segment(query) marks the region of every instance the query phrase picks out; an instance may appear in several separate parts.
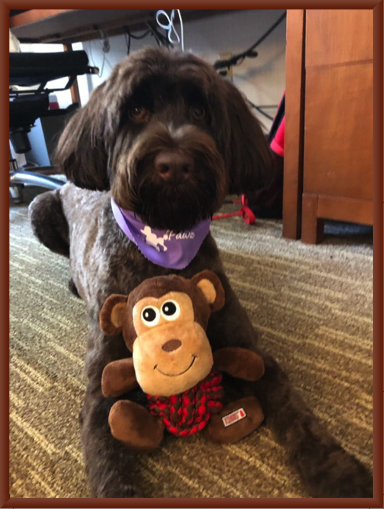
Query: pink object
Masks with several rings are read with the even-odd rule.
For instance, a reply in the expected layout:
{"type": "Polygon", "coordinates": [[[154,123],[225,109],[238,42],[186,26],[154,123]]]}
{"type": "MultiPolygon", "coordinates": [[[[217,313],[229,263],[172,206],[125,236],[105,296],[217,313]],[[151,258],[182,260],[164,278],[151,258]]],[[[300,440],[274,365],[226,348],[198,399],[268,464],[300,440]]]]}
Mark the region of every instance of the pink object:
{"type": "Polygon", "coordinates": [[[60,109],[60,107],[58,101],[58,100],[55,94],[51,94],[49,97],[49,109],[51,110],[55,110],[60,109]]]}
{"type": "Polygon", "coordinates": [[[272,141],[270,145],[271,149],[278,155],[282,157],[284,157],[284,143],[285,121],[285,117],[284,117],[281,122],[272,141]]]}

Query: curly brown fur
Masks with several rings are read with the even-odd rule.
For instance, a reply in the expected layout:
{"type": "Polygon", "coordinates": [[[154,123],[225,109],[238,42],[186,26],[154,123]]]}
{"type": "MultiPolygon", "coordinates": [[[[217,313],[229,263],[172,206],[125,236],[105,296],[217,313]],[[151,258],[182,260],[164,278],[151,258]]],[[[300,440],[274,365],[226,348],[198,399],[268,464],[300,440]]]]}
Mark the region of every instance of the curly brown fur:
{"type": "Polygon", "coordinates": [[[117,204],[124,208],[136,211],[146,223],[154,227],[179,231],[194,226],[198,220],[212,215],[222,202],[227,191],[236,192],[261,186],[270,179],[271,156],[261,130],[237,89],[221,78],[203,61],[192,55],[148,49],[133,55],[117,66],[106,83],[97,89],[84,109],[70,121],[60,141],[56,157],[57,165],[63,168],[68,178],[80,187],[103,190],[110,187],[117,204]],[[164,150],[176,150],[193,158],[194,166],[187,179],[174,185],[164,185],[164,180],[153,169],[155,155],[164,150]],[[149,113],[141,120],[135,119],[132,114],[138,106],[149,113]],[[203,118],[195,118],[196,107],[205,111],[203,118]]]}
{"type": "MultiPolygon", "coordinates": [[[[68,184],[58,191],[47,193],[31,204],[31,220],[37,236],[48,247],[55,250],[67,239],[63,223],[68,222],[71,275],[79,293],[86,303],[89,316],[89,337],[85,366],[88,383],[82,415],[82,436],[85,461],[93,497],[131,497],[139,494],[135,480],[133,455],[111,436],[108,424],[108,411],[116,399],[104,398],[101,392],[101,375],[106,364],[129,355],[121,336],[105,337],[99,326],[99,311],[110,294],[128,294],[145,279],[174,272],[150,263],[119,229],[112,215],[109,192],[96,192],[110,189],[116,201],[141,215],[150,226],[182,231],[219,208],[227,191],[242,192],[263,185],[268,178],[269,152],[260,128],[240,94],[231,83],[226,82],[207,64],[192,55],[149,49],[132,55],[117,66],[108,80],[95,91],[86,107],[71,120],[61,139],[57,160],[71,181],[87,190],[68,184]],[[193,171],[181,186],[162,182],[154,167],[155,155],[169,147],[193,157],[193,171]],[[132,115],[137,111],[145,113],[141,122],[134,121],[132,115]],[[203,107],[206,113],[203,119],[196,119],[192,112],[201,113],[203,107]],[[58,200],[64,215],[57,221],[58,200]]],[[[254,391],[265,409],[266,421],[284,446],[313,497],[372,497],[372,476],[356,459],[344,451],[322,426],[293,390],[288,379],[274,359],[264,355],[265,373],[262,379],[254,384],[254,391]]],[[[188,278],[207,268],[218,274],[225,290],[225,306],[211,316],[207,333],[214,351],[227,345],[249,348],[259,353],[256,334],[248,317],[233,291],[225,274],[215,241],[209,233],[192,263],[178,274],[188,278]]],[[[142,402],[140,390],[124,395],[129,399],[142,402]]]]}
{"type": "Polygon", "coordinates": [[[52,251],[59,254],[69,257],[69,231],[68,224],[63,212],[59,191],[56,191],[51,193],[38,196],[34,201],[34,210],[33,229],[36,237],[52,251]]]}

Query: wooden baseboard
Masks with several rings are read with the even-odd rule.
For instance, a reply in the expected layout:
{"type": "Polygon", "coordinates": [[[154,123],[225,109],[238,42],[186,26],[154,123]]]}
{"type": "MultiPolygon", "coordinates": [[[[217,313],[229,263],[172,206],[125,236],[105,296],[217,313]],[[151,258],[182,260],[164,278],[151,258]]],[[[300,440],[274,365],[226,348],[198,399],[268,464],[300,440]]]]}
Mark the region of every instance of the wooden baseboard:
{"type": "Polygon", "coordinates": [[[302,241],[306,243],[316,244],[322,241],[323,233],[324,219],[373,225],[373,201],[348,198],[319,195],[309,193],[303,193],[302,220],[302,241]]]}
{"type": "Polygon", "coordinates": [[[318,195],[318,205],[317,214],[319,218],[336,220],[373,225],[373,201],[367,200],[347,198],[318,195]]]}

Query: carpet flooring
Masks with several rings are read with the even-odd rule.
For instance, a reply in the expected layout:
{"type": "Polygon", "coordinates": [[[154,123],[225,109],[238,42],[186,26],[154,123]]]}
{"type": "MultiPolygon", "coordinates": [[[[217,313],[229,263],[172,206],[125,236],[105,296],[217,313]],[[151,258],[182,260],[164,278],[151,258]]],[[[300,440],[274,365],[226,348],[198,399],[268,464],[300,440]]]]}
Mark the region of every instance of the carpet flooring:
{"type": "MultiPolygon", "coordinates": [[[[237,217],[214,221],[212,231],[221,250],[227,272],[254,325],[259,329],[263,348],[274,355],[288,373],[296,390],[344,447],[372,469],[373,451],[372,412],[372,351],[372,228],[348,225],[327,224],[325,242],[317,247],[283,239],[281,221],[259,219],[256,225],[248,226],[237,217]]],[[[34,239],[27,218],[26,204],[10,206],[10,497],[67,498],[89,496],[82,458],[78,419],[85,387],[83,368],[87,331],[87,322],[84,304],[67,291],[68,275],[67,260],[50,252],[34,239]]],[[[296,474],[288,464],[284,451],[267,427],[263,427],[236,445],[220,446],[209,444],[199,435],[183,439],[168,438],[157,452],[138,456],[138,471],[146,497],[215,497],[232,498],[281,497],[308,497],[296,474]]]]}

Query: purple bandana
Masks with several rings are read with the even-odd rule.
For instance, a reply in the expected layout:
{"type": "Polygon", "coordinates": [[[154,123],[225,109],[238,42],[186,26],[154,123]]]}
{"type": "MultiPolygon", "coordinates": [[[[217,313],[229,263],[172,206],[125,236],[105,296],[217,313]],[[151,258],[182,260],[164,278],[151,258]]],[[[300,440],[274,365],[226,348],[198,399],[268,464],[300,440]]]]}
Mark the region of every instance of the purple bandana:
{"type": "Polygon", "coordinates": [[[131,241],[135,243],[144,256],[153,263],[163,267],[181,270],[187,266],[193,259],[196,255],[202,243],[209,231],[211,219],[207,219],[200,222],[190,230],[176,234],[170,230],[163,230],[155,229],[143,223],[141,219],[132,212],[119,207],[111,197],[112,211],[117,222],[121,229],[131,241]]]}

